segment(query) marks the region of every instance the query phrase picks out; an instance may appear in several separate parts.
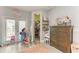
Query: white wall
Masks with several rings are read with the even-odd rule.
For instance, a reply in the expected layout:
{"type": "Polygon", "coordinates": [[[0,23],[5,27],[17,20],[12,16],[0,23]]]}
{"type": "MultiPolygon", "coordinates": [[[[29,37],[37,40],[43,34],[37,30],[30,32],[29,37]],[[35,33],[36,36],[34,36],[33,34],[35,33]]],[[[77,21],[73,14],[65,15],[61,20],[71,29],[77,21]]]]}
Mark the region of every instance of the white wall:
{"type": "Polygon", "coordinates": [[[66,7],[68,6],[61,6],[63,7],[60,6],[58,7],[56,7],[49,12],[49,18],[50,26],[56,25],[56,18],[64,16],[69,16],[70,17],[72,21],[72,25],[74,26],[73,37],[73,43],[78,43],[79,45],[79,7],[77,6],[72,7],[70,6],[66,7]]]}
{"type": "Polygon", "coordinates": [[[2,6],[1,8],[0,6],[0,46],[2,43],[2,29],[3,31],[2,26],[2,16],[4,12],[2,11],[4,11],[2,6]]]}

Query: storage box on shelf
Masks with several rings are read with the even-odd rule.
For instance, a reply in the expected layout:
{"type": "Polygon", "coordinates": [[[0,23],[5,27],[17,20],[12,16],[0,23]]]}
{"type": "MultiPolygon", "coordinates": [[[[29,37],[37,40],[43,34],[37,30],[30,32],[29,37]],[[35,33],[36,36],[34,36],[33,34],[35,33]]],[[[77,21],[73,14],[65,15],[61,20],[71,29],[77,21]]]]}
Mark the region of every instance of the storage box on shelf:
{"type": "Polygon", "coordinates": [[[44,34],[43,38],[45,41],[45,43],[49,43],[49,38],[50,40],[49,36],[50,38],[49,31],[49,21],[47,20],[43,20],[42,22],[43,34],[44,34]]]}

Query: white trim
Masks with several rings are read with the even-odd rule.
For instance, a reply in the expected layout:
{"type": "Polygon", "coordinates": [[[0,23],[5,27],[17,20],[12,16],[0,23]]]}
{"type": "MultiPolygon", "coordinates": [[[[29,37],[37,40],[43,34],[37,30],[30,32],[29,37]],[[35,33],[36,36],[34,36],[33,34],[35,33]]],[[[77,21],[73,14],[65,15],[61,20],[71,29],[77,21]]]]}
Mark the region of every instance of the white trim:
{"type": "Polygon", "coordinates": [[[34,14],[40,14],[40,41],[41,43],[42,35],[42,12],[40,11],[34,11],[36,12],[32,12],[32,30],[31,28],[32,32],[32,37],[33,41],[35,36],[34,35],[34,14]]]}

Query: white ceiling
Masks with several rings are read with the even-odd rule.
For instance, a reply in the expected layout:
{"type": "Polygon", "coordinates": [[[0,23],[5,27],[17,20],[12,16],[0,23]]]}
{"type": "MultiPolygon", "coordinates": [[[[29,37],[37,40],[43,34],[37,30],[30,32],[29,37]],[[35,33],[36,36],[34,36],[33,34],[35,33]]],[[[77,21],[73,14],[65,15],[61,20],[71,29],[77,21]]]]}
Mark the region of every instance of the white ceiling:
{"type": "Polygon", "coordinates": [[[29,11],[42,10],[49,10],[55,7],[53,6],[9,6],[12,8],[16,8],[22,10],[29,11]]]}

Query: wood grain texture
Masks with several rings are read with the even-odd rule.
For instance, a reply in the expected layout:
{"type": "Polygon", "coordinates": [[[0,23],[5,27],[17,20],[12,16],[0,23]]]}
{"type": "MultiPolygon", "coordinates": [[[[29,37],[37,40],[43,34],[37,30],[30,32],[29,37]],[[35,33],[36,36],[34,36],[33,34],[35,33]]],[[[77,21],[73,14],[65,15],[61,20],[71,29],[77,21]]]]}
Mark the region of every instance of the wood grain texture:
{"type": "Polygon", "coordinates": [[[73,27],[71,26],[51,26],[50,29],[50,45],[62,51],[62,52],[69,53],[71,52],[71,44],[73,41],[73,27]]]}

